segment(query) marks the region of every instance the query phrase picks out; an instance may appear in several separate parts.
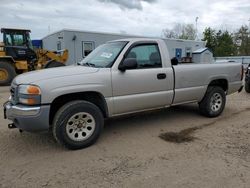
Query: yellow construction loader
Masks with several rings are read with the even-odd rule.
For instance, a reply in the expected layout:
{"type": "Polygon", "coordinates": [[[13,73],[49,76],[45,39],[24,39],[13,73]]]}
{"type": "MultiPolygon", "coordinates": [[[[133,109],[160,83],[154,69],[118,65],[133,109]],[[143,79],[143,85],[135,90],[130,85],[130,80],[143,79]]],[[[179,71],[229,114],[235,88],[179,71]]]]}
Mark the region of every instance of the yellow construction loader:
{"type": "Polygon", "coordinates": [[[34,70],[61,66],[65,66],[65,62],[67,61],[68,57],[68,50],[63,50],[59,52],[55,52],[42,49],[38,49],[34,50],[30,38],[30,30],[21,29],[17,29],[1,28],[1,32],[3,35],[3,42],[0,42],[0,86],[9,85],[15,76],[22,73],[34,70]]]}

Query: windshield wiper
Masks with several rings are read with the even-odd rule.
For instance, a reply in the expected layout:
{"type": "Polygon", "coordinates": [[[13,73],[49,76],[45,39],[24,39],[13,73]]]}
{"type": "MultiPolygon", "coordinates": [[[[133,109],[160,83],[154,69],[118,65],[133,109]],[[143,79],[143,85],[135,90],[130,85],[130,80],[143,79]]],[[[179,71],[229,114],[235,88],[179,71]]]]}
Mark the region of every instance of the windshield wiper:
{"type": "Polygon", "coordinates": [[[81,64],[85,66],[86,66],[86,65],[90,67],[96,67],[96,65],[95,64],[86,62],[86,63],[81,64]]]}

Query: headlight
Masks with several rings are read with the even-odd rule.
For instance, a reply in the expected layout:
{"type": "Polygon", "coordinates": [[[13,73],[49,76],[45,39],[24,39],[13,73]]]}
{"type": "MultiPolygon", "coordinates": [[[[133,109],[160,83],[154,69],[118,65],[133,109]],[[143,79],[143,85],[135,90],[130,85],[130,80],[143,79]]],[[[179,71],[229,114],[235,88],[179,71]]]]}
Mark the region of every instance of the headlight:
{"type": "Polygon", "coordinates": [[[41,91],[39,87],[34,85],[22,85],[18,86],[18,102],[22,104],[31,105],[36,105],[41,103],[41,91]]]}

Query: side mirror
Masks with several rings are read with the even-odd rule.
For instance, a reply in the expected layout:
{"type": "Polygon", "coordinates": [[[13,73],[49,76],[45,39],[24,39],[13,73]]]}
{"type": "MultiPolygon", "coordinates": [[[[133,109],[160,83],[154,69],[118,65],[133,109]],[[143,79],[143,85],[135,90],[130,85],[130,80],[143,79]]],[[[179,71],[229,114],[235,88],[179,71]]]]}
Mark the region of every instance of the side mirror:
{"type": "Polygon", "coordinates": [[[133,69],[137,68],[137,62],[136,58],[126,58],[118,67],[118,68],[120,71],[124,71],[128,69],[133,69]]]}

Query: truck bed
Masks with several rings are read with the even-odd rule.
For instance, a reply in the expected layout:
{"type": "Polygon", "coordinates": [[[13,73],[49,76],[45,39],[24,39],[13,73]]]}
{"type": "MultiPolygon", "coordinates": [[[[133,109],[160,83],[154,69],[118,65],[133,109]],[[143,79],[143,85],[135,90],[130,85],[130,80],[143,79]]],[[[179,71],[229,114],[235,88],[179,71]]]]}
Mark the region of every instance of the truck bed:
{"type": "Polygon", "coordinates": [[[227,80],[228,84],[228,90],[227,94],[230,94],[238,90],[241,83],[242,85],[240,72],[241,72],[241,63],[233,63],[203,64],[199,64],[191,63],[189,64],[179,64],[173,67],[175,74],[175,94],[173,104],[177,104],[185,102],[197,101],[201,101],[206,91],[208,84],[213,80],[221,79],[222,80],[227,80]]]}

